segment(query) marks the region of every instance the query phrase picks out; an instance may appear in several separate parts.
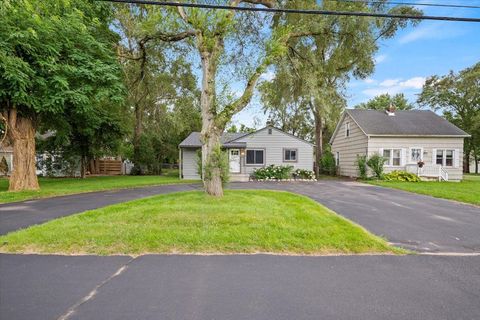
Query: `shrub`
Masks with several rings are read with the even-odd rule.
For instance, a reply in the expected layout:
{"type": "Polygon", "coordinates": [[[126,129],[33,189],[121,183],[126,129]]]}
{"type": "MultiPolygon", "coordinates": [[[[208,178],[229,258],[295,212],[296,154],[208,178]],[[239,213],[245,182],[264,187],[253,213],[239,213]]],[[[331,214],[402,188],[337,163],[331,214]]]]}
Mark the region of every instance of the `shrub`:
{"type": "Polygon", "coordinates": [[[329,151],[325,151],[327,152],[324,152],[321,158],[320,165],[320,169],[321,173],[334,176],[335,174],[336,176],[336,166],[334,154],[329,151]]]}
{"type": "Polygon", "coordinates": [[[367,163],[368,167],[370,167],[374,173],[376,178],[381,179],[382,179],[383,175],[383,167],[386,159],[378,154],[374,154],[368,159],[367,163]]]}
{"type": "Polygon", "coordinates": [[[253,178],[258,179],[290,179],[293,168],[292,166],[279,166],[272,165],[262,168],[254,169],[254,170],[252,174],[253,178]]]}
{"type": "Polygon", "coordinates": [[[384,175],[384,180],[389,181],[394,181],[413,182],[420,182],[421,180],[417,175],[404,171],[398,170],[396,170],[384,175]]]}
{"type": "Polygon", "coordinates": [[[297,178],[303,179],[307,179],[311,180],[315,178],[315,174],[313,171],[309,170],[300,169],[296,169],[293,174],[294,177],[297,178]]]}
{"type": "Polygon", "coordinates": [[[357,159],[356,163],[358,167],[359,175],[361,179],[367,179],[367,159],[366,155],[362,155],[362,156],[357,155],[357,159]]]}

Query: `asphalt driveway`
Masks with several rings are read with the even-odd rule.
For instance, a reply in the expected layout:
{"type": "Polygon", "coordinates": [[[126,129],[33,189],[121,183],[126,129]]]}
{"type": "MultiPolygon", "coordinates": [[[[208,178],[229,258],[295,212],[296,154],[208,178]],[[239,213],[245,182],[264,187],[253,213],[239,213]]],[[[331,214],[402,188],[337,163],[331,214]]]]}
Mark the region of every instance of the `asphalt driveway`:
{"type": "MultiPolygon", "coordinates": [[[[319,182],[267,183],[231,183],[228,188],[237,189],[261,189],[284,190],[306,195],[345,217],[361,225],[370,231],[385,238],[395,245],[421,252],[429,252],[480,253],[480,208],[474,206],[393,189],[384,188],[345,180],[324,180],[319,182]]],[[[0,205],[0,235],[5,233],[67,215],[108,205],[163,193],[200,189],[200,185],[166,185],[160,186],[90,193],[0,205]]]]}
{"type": "Polygon", "coordinates": [[[136,319],[196,320],[225,319],[287,320],[328,319],[390,320],[403,319],[441,320],[446,319],[477,319],[480,314],[480,257],[410,256],[363,256],[297,257],[259,255],[243,256],[170,256],[160,255],[131,257],[78,257],[23,255],[0,255],[0,318],[12,320],[89,319],[127,320],[136,319]]]}

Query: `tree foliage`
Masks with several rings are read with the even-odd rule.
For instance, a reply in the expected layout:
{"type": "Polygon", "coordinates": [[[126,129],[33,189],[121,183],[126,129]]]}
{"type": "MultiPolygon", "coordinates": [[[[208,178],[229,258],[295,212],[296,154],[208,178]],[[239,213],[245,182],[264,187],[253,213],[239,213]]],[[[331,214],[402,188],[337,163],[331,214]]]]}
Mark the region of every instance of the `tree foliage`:
{"type": "Polygon", "coordinates": [[[21,0],[17,1],[5,0],[0,3],[0,92],[0,102],[1,110],[8,122],[8,132],[14,151],[14,169],[10,182],[10,190],[37,189],[38,185],[35,173],[35,132],[40,124],[49,129],[55,130],[73,117],[86,119],[100,106],[121,105],[123,97],[123,88],[120,69],[115,56],[112,45],[116,39],[109,27],[111,5],[83,0],[74,1],[60,0],[21,0]]]}
{"type": "Polygon", "coordinates": [[[465,139],[464,152],[464,171],[469,172],[470,157],[473,155],[477,161],[480,148],[480,66],[480,62],[473,66],[457,73],[452,71],[448,74],[443,76],[434,75],[427,79],[417,103],[423,106],[432,108],[434,110],[442,111],[444,116],[450,121],[471,135],[471,137],[465,139]]]}
{"type": "Polygon", "coordinates": [[[384,110],[386,110],[390,106],[394,106],[398,110],[409,110],[414,109],[413,104],[408,101],[403,93],[399,93],[391,96],[387,93],[376,96],[367,102],[359,104],[354,107],[357,109],[384,110]]]}

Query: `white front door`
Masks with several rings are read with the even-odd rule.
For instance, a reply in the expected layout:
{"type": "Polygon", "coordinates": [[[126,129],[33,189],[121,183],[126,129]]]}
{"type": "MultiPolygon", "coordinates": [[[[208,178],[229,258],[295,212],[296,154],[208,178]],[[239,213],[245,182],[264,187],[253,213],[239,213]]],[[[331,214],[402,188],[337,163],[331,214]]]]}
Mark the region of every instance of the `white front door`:
{"type": "Polygon", "coordinates": [[[240,153],[239,149],[229,149],[229,156],[230,172],[233,173],[240,173],[240,153]]]}

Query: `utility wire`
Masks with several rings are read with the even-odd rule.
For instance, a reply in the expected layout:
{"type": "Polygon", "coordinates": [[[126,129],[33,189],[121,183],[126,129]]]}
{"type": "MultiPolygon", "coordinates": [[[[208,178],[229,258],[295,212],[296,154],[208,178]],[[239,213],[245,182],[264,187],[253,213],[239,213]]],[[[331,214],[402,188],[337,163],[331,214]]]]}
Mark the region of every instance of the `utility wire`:
{"type": "Polygon", "coordinates": [[[417,3],[407,2],[385,1],[387,2],[382,1],[378,1],[358,0],[326,0],[324,1],[334,2],[338,2],[359,3],[363,3],[367,4],[369,3],[376,4],[397,5],[423,6],[439,7],[456,8],[463,8],[480,9],[480,6],[468,5],[448,4],[426,3],[417,3]]]}
{"type": "Polygon", "coordinates": [[[429,20],[464,22],[480,22],[480,18],[449,17],[445,16],[424,16],[410,15],[392,14],[380,13],[358,12],[339,11],[319,10],[295,9],[265,8],[267,7],[234,7],[226,5],[217,5],[194,3],[165,2],[159,1],[136,0],[95,0],[100,1],[120,3],[140,4],[166,6],[173,7],[185,7],[211,9],[215,9],[241,11],[250,11],[276,13],[290,13],[316,15],[346,16],[369,17],[391,18],[398,19],[429,20]]]}

